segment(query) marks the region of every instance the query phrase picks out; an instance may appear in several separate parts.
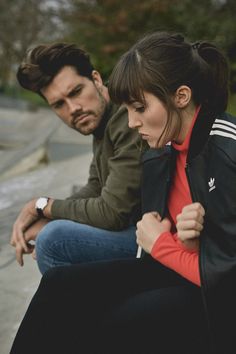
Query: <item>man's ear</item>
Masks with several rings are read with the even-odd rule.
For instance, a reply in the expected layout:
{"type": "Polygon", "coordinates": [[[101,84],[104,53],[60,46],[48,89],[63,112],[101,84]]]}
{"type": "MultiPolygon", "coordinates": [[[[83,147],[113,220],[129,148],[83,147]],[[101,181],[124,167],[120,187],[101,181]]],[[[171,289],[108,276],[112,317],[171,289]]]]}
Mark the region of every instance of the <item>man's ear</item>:
{"type": "Polygon", "coordinates": [[[175,93],[174,100],[175,106],[178,108],[184,108],[190,103],[192,96],[192,91],[189,87],[185,85],[181,85],[176,91],[175,93]]]}
{"type": "Polygon", "coordinates": [[[93,70],[92,73],[92,78],[95,85],[99,90],[100,87],[100,90],[103,85],[103,81],[99,72],[95,70],[93,70]]]}

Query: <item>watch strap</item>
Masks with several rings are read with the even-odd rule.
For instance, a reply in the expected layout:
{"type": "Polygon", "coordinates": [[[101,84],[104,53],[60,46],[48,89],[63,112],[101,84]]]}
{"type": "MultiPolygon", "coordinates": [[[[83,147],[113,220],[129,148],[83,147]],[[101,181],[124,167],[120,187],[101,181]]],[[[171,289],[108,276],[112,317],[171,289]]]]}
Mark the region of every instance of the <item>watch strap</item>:
{"type": "Polygon", "coordinates": [[[40,208],[36,208],[36,210],[38,214],[38,215],[40,218],[44,218],[44,216],[43,209],[40,208]]]}
{"type": "Polygon", "coordinates": [[[45,216],[43,212],[44,209],[47,205],[50,198],[48,197],[41,197],[38,199],[42,198],[46,199],[46,204],[42,207],[37,207],[36,205],[36,210],[38,214],[38,215],[40,218],[44,218],[45,216]]]}

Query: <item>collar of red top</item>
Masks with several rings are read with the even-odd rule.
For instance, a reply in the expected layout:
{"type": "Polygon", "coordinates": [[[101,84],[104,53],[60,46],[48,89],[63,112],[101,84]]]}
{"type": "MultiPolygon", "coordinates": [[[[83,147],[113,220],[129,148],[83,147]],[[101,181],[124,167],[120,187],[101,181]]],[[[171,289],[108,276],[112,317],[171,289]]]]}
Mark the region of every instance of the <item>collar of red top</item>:
{"type": "Polygon", "coordinates": [[[185,138],[185,139],[182,144],[178,144],[174,142],[172,142],[172,145],[174,149],[181,152],[188,151],[189,146],[190,142],[190,140],[193,128],[197,118],[200,110],[200,106],[198,106],[195,111],[191,124],[191,125],[187,134],[185,138]]]}

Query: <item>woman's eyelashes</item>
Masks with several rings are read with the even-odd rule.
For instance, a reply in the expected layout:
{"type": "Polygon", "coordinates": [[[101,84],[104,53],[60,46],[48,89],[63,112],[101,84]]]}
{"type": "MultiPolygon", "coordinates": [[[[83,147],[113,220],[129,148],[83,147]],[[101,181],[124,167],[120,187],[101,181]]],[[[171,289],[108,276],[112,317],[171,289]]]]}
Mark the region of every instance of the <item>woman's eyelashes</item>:
{"type": "Polygon", "coordinates": [[[134,106],[135,112],[142,113],[145,111],[145,106],[143,105],[144,106],[135,107],[134,106]]]}

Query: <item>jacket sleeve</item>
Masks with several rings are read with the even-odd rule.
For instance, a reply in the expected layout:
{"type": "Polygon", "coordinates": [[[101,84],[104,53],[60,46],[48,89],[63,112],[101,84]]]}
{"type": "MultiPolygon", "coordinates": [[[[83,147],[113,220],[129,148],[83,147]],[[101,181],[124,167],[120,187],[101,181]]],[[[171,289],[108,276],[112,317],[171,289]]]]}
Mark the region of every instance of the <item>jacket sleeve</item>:
{"type": "MultiPolygon", "coordinates": [[[[140,200],[140,187],[141,167],[140,162],[141,156],[141,152],[139,148],[140,144],[140,138],[136,132],[128,128],[128,122],[127,113],[120,115],[117,112],[117,117],[108,123],[107,132],[109,141],[112,141],[113,156],[109,158],[108,163],[109,174],[103,187],[100,194],[92,197],[81,197],[78,199],[72,198],[65,200],[55,200],[52,207],[52,215],[54,219],[68,219],[100,228],[111,230],[121,230],[129,225],[132,212],[139,206],[140,200]]],[[[95,187],[97,180],[92,178],[95,187]]],[[[94,186],[94,191],[99,192],[94,186]]]]}
{"type": "Polygon", "coordinates": [[[80,190],[69,197],[68,196],[67,200],[74,199],[85,198],[98,197],[101,193],[101,185],[99,181],[95,164],[94,157],[90,165],[89,172],[89,177],[86,185],[80,188],[80,190]]]}

